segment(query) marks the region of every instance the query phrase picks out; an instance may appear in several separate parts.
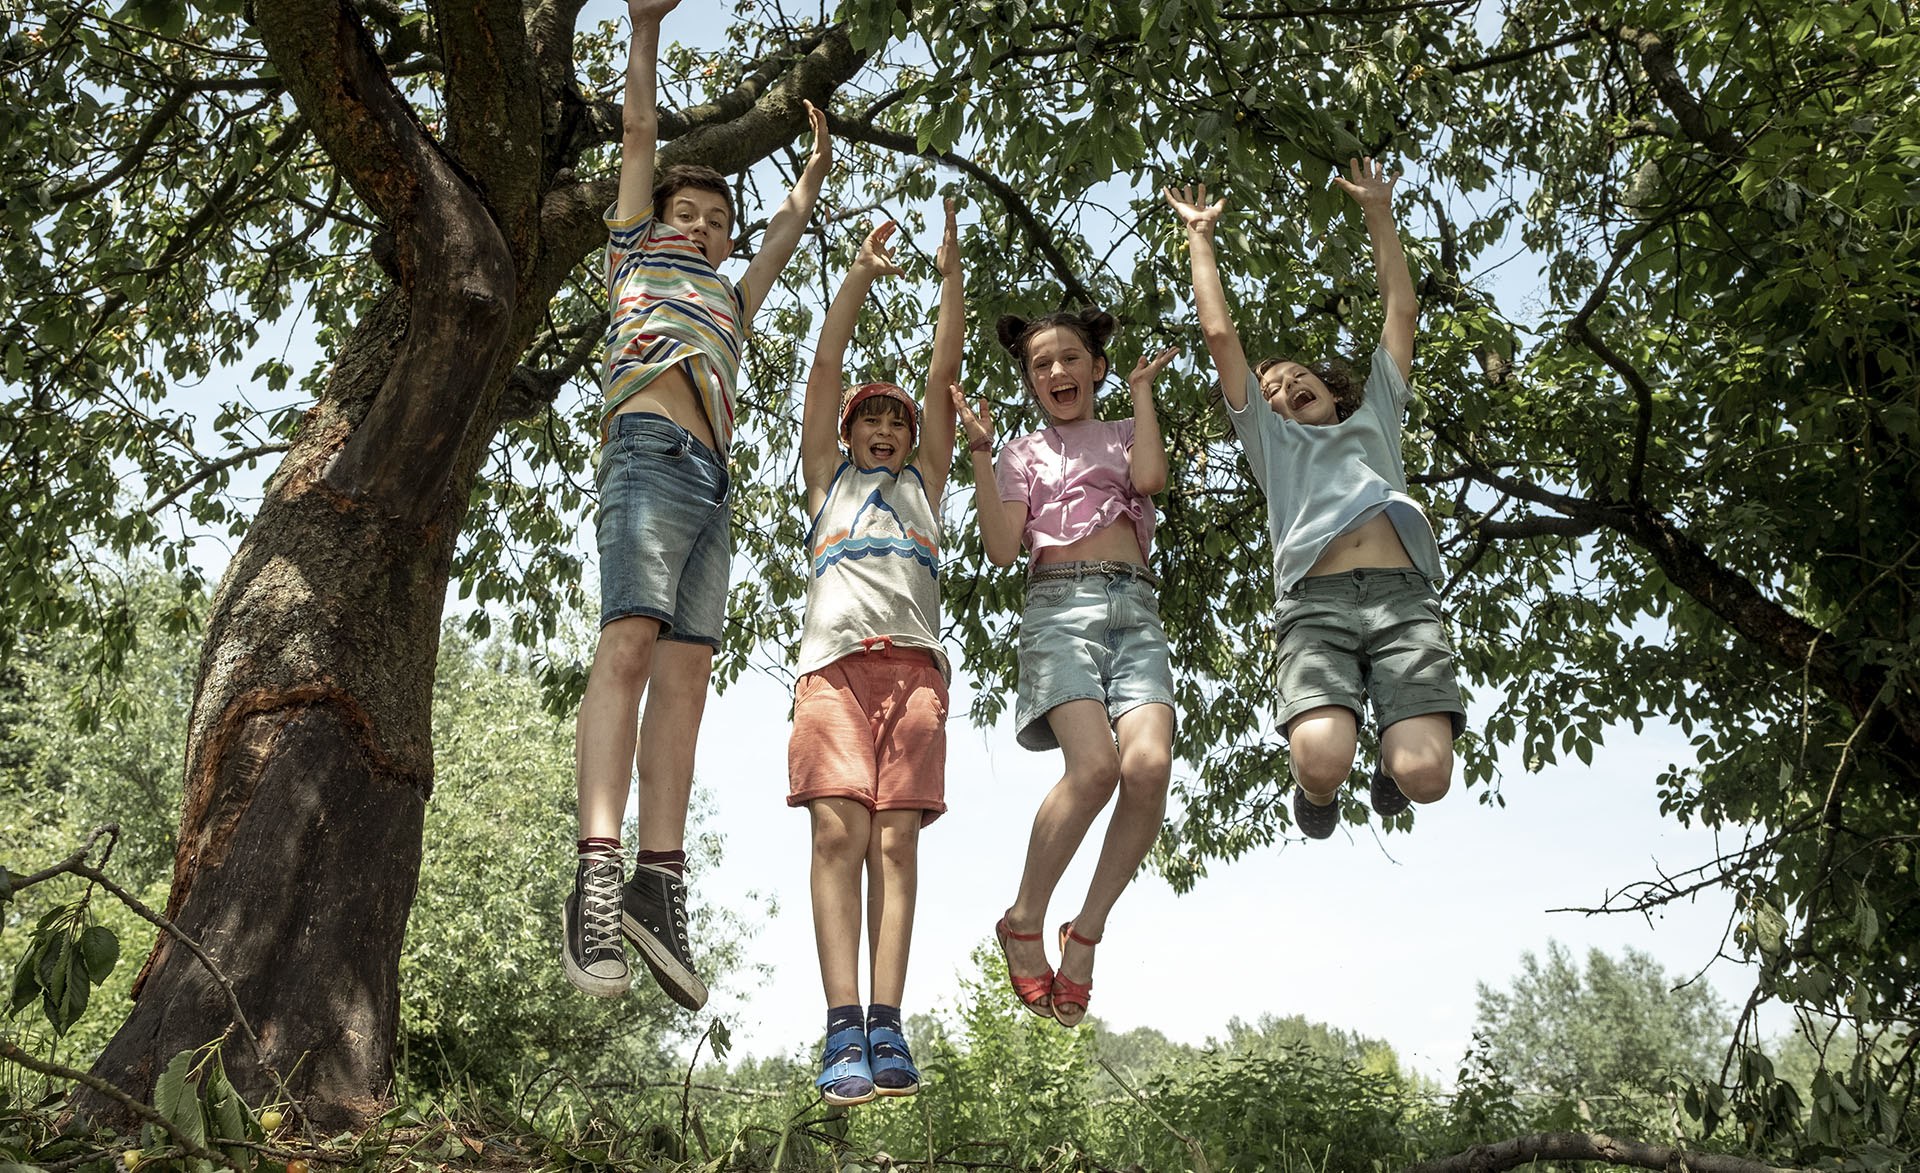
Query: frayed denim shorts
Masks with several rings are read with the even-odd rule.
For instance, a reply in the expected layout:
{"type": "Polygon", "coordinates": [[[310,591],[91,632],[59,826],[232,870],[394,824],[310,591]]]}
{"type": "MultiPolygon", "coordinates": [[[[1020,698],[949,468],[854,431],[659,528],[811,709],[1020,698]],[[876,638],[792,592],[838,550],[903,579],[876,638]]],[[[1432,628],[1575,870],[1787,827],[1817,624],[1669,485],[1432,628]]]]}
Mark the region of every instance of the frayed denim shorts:
{"type": "Polygon", "coordinates": [[[1019,640],[1019,672],[1015,719],[1019,745],[1039,752],[1060,746],[1048,719],[1049,710],[1073,700],[1101,701],[1111,722],[1145,703],[1173,704],[1173,684],[1167,638],[1160,618],[1156,591],[1149,579],[1116,563],[1064,562],[1036,567],[1028,584],[1019,640]]]}
{"type": "Polygon", "coordinates": [[[662,623],[660,638],[719,647],[724,628],[731,557],[729,477],[726,461],[675,422],[653,413],[631,412],[614,416],[595,478],[601,498],[596,523],[601,589],[601,627],[627,617],[650,617],[662,623]]]}

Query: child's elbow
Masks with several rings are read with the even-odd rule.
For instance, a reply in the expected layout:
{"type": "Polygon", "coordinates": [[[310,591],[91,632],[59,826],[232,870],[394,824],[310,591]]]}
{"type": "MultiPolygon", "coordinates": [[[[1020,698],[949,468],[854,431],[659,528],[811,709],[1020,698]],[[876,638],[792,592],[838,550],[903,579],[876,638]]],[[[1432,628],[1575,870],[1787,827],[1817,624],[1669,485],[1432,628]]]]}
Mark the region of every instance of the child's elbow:
{"type": "Polygon", "coordinates": [[[1135,490],[1145,496],[1153,496],[1166,489],[1168,482],[1167,470],[1163,468],[1133,474],[1131,478],[1135,490]]]}

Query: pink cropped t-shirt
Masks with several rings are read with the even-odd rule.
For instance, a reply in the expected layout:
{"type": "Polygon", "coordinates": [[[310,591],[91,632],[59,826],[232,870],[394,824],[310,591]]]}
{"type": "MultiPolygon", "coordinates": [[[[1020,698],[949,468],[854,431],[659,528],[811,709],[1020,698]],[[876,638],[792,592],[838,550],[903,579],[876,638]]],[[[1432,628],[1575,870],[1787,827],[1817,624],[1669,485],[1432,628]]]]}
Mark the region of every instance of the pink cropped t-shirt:
{"type": "Polygon", "coordinates": [[[1020,501],[1028,509],[1023,541],[1035,556],[1047,548],[1071,544],[1127,516],[1132,522],[1144,559],[1150,552],[1156,517],[1151,499],[1134,488],[1129,471],[1129,452],[1134,438],[1134,421],[1130,418],[1111,421],[1088,420],[1050,426],[1008,442],[996,461],[996,477],[1002,501],[1020,501]]]}

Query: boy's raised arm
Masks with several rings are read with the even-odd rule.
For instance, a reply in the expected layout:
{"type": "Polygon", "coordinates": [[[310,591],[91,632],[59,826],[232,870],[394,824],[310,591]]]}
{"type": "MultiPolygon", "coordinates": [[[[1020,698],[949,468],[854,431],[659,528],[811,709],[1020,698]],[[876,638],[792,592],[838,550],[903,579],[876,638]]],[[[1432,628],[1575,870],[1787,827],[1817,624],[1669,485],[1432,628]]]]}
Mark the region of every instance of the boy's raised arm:
{"type": "Polygon", "coordinates": [[[1403,247],[1392,213],[1392,187],[1400,175],[1386,177],[1383,165],[1370,158],[1350,160],[1350,180],[1334,175],[1334,182],[1347,192],[1362,209],[1374,253],[1377,283],[1384,302],[1384,320],[1380,342],[1394,359],[1404,377],[1410,377],[1415,332],[1417,326],[1418,304],[1403,247]]]}
{"type": "Polygon", "coordinates": [[[893,259],[890,241],[897,224],[890,219],[870,230],[824,317],[807,382],[802,418],[801,465],[808,496],[808,515],[813,516],[823,503],[839,463],[839,414],[844,378],[845,356],[868,291],[876,277],[903,273],[893,259]]]}
{"type": "Polygon", "coordinates": [[[1196,188],[1164,189],[1165,198],[1184,224],[1189,252],[1196,309],[1205,342],[1216,367],[1224,396],[1233,411],[1245,408],[1249,363],[1229,314],[1214,249],[1214,229],[1225,206],[1224,198],[1207,205],[1205,184],[1196,188]]]}
{"type": "Polygon", "coordinates": [[[922,423],[917,463],[929,500],[937,510],[952,468],[956,413],[950,389],[959,379],[965,330],[964,292],[955,203],[950,197],[945,202],[945,223],[942,241],[936,254],[936,264],[942,278],[940,301],[934,336],[933,351],[922,401],[922,423]]]}
{"type": "Polygon", "coordinates": [[[629,0],[629,14],[632,27],[623,103],[621,164],[615,211],[616,219],[624,221],[638,214],[651,200],[658,132],[657,93],[657,60],[661,20],[676,7],[680,0],[629,0]]]}
{"type": "Polygon", "coordinates": [[[814,138],[814,144],[806,166],[795,185],[768,223],[757,252],[749,264],[741,284],[747,317],[751,318],[794,252],[831,165],[832,147],[825,113],[806,101],[805,106],[814,138]]]}

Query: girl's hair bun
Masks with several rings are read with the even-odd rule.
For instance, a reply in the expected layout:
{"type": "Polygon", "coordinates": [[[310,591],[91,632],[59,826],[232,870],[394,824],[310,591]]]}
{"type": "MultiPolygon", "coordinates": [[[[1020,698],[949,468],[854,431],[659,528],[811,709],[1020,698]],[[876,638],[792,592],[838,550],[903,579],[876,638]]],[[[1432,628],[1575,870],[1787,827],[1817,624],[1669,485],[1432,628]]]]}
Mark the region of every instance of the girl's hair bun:
{"type": "Polygon", "coordinates": [[[1118,323],[1112,314],[1094,307],[1088,307],[1080,310],[1079,317],[1082,330],[1096,345],[1097,350],[1103,353],[1108,342],[1116,331],[1118,323]]]}
{"type": "Polygon", "coordinates": [[[996,323],[996,335],[1001,345],[1017,358],[1024,359],[1024,338],[1029,326],[1029,320],[1011,313],[1000,317],[996,323]]]}

